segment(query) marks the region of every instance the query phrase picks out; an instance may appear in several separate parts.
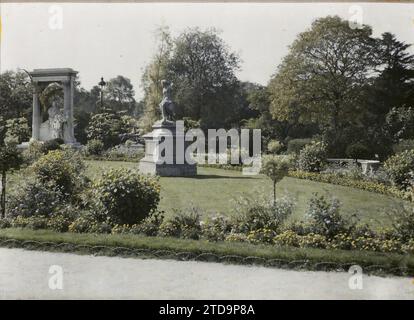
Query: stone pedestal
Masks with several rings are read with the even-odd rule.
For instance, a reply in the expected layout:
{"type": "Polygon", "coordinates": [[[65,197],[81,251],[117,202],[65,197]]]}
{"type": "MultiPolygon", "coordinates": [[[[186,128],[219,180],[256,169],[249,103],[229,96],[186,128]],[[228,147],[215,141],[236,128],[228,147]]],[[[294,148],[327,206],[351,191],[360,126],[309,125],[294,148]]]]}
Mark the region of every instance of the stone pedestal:
{"type": "Polygon", "coordinates": [[[185,142],[184,135],[184,131],[177,128],[175,122],[171,122],[163,123],[159,121],[153,125],[153,131],[143,136],[145,140],[145,157],[139,162],[139,169],[142,173],[163,176],[192,176],[197,175],[197,167],[195,163],[193,164],[188,163],[185,158],[185,151],[188,144],[185,142]],[[170,161],[164,161],[167,157],[168,151],[172,157],[170,161]]]}

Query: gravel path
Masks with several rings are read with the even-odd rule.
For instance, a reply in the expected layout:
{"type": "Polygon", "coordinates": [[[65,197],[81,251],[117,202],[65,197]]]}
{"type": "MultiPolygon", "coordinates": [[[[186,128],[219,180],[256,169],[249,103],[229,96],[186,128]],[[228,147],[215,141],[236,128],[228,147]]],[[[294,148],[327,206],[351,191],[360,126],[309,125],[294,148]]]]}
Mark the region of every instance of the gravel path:
{"type": "Polygon", "coordinates": [[[0,299],[118,299],[414,299],[414,279],[399,277],[387,277],[363,276],[363,289],[350,289],[348,283],[351,275],[347,273],[294,271],[252,266],[241,266],[199,262],[183,262],[171,260],[136,259],[130,258],[85,256],[65,253],[56,253],[0,248],[0,299]],[[64,276],[59,278],[60,270],[64,276]],[[61,283],[63,289],[59,289],[61,283]]]}

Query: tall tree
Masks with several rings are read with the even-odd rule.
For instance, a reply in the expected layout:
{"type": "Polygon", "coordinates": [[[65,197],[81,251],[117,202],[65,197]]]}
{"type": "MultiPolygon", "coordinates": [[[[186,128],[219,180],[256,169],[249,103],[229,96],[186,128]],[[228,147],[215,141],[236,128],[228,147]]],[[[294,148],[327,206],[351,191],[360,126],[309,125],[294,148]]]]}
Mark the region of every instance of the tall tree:
{"type": "Polygon", "coordinates": [[[25,72],[6,71],[0,75],[0,114],[7,119],[22,117],[29,118],[32,104],[32,89],[30,80],[28,76],[25,72]]]}
{"type": "Polygon", "coordinates": [[[330,16],[314,21],[310,30],[301,33],[290,47],[289,54],[285,57],[276,74],[269,83],[269,90],[271,94],[271,113],[276,120],[289,120],[292,115],[299,112],[298,122],[317,122],[329,140],[331,146],[342,148],[341,143],[347,128],[351,127],[358,118],[358,100],[363,93],[364,86],[370,77],[374,76],[373,72],[376,65],[375,52],[375,40],[371,37],[372,29],[364,24],[361,28],[351,28],[348,21],[343,20],[337,16],[330,16]]]}
{"type": "Polygon", "coordinates": [[[180,108],[181,115],[200,121],[202,127],[228,127],[237,122],[237,110],[240,106],[237,98],[239,87],[239,83],[234,72],[239,69],[239,58],[235,53],[230,51],[227,46],[214,29],[208,29],[203,31],[198,28],[191,28],[186,30],[175,39],[173,53],[168,65],[168,75],[175,85],[175,99],[180,108]]]}
{"type": "Polygon", "coordinates": [[[161,26],[155,32],[155,36],[157,40],[157,50],[152,60],[145,69],[142,78],[142,85],[144,92],[144,98],[142,102],[144,113],[140,120],[140,126],[146,131],[151,130],[151,126],[159,117],[160,113],[158,104],[162,101],[162,93],[161,80],[167,78],[167,67],[172,51],[172,40],[167,26],[161,26]]]}
{"type": "Polygon", "coordinates": [[[109,80],[104,91],[104,94],[106,105],[113,110],[118,112],[123,110],[129,114],[133,114],[135,110],[136,106],[136,102],[134,97],[135,93],[130,79],[120,75],[109,80]]]}

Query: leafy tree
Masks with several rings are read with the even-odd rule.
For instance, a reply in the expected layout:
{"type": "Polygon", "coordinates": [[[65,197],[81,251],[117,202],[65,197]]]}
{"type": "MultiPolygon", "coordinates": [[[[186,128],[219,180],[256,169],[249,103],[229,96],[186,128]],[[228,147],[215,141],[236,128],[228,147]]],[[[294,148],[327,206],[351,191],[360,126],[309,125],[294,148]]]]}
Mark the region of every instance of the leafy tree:
{"type": "Polygon", "coordinates": [[[145,131],[150,131],[152,124],[160,117],[159,104],[162,99],[162,93],[161,80],[167,78],[167,66],[171,55],[172,47],[172,41],[168,27],[163,26],[157,29],[155,33],[158,40],[158,48],[152,60],[145,69],[142,78],[142,84],[144,92],[143,106],[144,112],[140,120],[140,127],[145,131]]]}
{"type": "Polygon", "coordinates": [[[20,118],[15,118],[7,120],[6,125],[7,134],[6,132],[6,138],[10,138],[9,139],[14,137],[17,141],[17,143],[21,143],[25,141],[28,141],[30,137],[30,131],[27,118],[22,117],[20,118]]]}
{"type": "Polygon", "coordinates": [[[106,105],[111,109],[117,112],[121,111],[125,111],[129,114],[133,114],[136,108],[136,102],[134,97],[135,93],[132,85],[130,79],[120,75],[114,78],[109,80],[104,90],[104,100],[106,105]]]}
{"type": "Polygon", "coordinates": [[[329,140],[331,146],[341,146],[341,142],[345,129],[355,124],[358,118],[358,101],[363,93],[364,85],[370,77],[376,64],[375,53],[376,42],[371,36],[371,27],[364,25],[360,28],[351,29],[348,22],[336,16],[330,16],[313,21],[311,29],[300,34],[290,47],[290,51],[281,64],[276,75],[271,79],[269,86],[271,104],[270,110],[274,118],[278,120],[292,121],[292,116],[299,112],[298,121],[304,123],[317,122],[329,140]]]}
{"type": "Polygon", "coordinates": [[[6,119],[22,117],[28,117],[32,106],[32,88],[30,80],[27,74],[23,72],[6,71],[0,75],[0,114],[6,119]]]}
{"type": "Polygon", "coordinates": [[[158,117],[158,105],[162,98],[161,79],[167,78],[173,82],[174,88],[173,93],[175,102],[177,106],[177,116],[190,118],[195,121],[200,121],[200,125],[205,128],[228,127],[239,121],[240,95],[240,86],[234,72],[239,68],[239,59],[236,54],[230,51],[214,29],[203,31],[197,28],[187,29],[176,38],[172,40],[167,28],[159,30],[160,41],[158,51],[153,60],[146,69],[143,78],[146,126],[158,117]]]}

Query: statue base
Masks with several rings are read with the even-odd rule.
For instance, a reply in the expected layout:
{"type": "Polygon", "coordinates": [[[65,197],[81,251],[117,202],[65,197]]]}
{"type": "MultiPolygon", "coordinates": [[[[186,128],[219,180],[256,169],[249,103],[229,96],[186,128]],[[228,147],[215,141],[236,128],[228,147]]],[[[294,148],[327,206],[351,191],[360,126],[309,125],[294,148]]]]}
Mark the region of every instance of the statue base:
{"type": "Polygon", "coordinates": [[[173,177],[184,176],[193,176],[197,175],[197,165],[188,163],[183,154],[184,163],[177,163],[176,145],[178,139],[182,139],[184,142],[184,151],[189,143],[184,141],[184,132],[177,132],[177,128],[175,122],[170,121],[166,122],[157,121],[153,126],[153,130],[149,133],[143,136],[145,143],[145,155],[139,164],[139,169],[141,173],[162,176],[169,176],[173,177]],[[161,142],[165,141],[167,137],[173,146],[172,163],[160,163],[157,160],[156,148],[161,142]]]}

